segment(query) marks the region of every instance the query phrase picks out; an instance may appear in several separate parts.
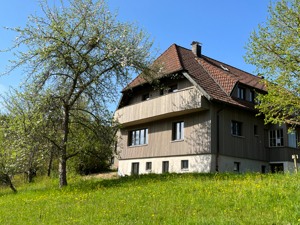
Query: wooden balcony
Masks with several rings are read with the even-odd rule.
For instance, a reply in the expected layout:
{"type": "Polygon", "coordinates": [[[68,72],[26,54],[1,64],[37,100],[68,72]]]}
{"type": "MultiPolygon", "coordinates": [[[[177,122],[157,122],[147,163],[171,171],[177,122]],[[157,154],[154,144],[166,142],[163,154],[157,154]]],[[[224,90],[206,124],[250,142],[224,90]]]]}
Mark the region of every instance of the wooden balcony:
{"type": "Polygon", "coordinates": [[[145,101],[135,104],[126,106],[115,111],[115,118],[119,120],[119,122],[125,126],[129,126],[141,123],[144,123],[166,118],[190,113],[203,110],[209,109],[209,103],[205,97],[194,87],[190,87],[185,89],[180,90],[177,92],[171,93],[161,96],[145,101]]]}

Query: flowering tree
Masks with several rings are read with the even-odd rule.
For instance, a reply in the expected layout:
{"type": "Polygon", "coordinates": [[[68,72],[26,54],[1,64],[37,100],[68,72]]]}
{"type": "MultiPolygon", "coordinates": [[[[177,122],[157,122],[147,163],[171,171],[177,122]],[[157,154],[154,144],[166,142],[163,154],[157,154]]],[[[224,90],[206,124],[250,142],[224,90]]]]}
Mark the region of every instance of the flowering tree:
{"type": "Polygon", "coordinates": [[[299,39],[300,37],[300,0],[278,0],[269,5],[269,15],[265,24],[259,26],[257,31],[253,31],[250,37],[249,42],[246,47],[247,51],[245,56],[246,62],[255,65],[258,73],[266,79],[262,79],[269,93],[265,95],[259,95],[258,99],[262,103],[256,106],[265,116],[265,122],[278,123],[286,122],[292,125],[291,128],[300,122],[300,51],[299,53],[300,45],[299,39]]]}
{"type": "Polygon", "coordinates": [[[131,78],[131,73],[143,73],[143,77],[151,77],[155,72],[148,68],[153,61],[150,50],[154,41],[149,41],[149,37],[145,31],[140,29],[133,23],[121,23],[116,20],[117,15],[110,12],[107,5],[103,0],[99,0],[94,3],[90,0],[68,0],[68,8],[61,0],[61,7],[49,7],[46,0],[41,0],[40,5],[45,17],[39,17],[31,14],[30,19],[25,28],[17,28],[9,29],[18,33],[13,46],[5,51],[13,51],[23,44],[27,46],[27,52],[16,52],[18,60],[12,61],[6,73],[8,73],[21,66],[26,77],[24,85],[25,92],[41,99],[36,109],[43,114],[43,120],[55,117],[61,128],[61,135],[49,139],[57,149],[59,153],[59,179],[60,187],[67,185],[66,168],[67,159],[77,154],[72,152],[74,146],[70,140],[70,124],[75,122],[73,115],[79,115],[79,112],[89,115],[90,122],[83,120],[76,120],[77,124],[89,129],[91,122],[104,120],[102,118],[108,115],[105,109],[106,103],[116,100],[119,87],[125,86],[131,78]],[[85,107],[78,107],[78,102],[84,100],[88,103],[85,107]]]}

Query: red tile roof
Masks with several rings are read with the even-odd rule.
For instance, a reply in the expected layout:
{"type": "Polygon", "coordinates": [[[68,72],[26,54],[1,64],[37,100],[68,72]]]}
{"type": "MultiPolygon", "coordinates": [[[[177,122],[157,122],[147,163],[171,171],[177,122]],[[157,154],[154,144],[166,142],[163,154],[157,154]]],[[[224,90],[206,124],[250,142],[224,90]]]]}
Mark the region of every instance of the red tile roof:
{"type": "MultiPolygon", "coordinates": [[[[156,59],[154,63],[155,63],[158,65],[162,64],[163,66],[162,74],[168,74],[183,69],[181,64],[179,58],[175,44],[172,44],[169,48],[156,59]]],[[[127,85],[127,87],[122,90],[124,90],[141,84],[147,82],[146,80],[139,75],[133,81],[127,85]]]]}
{"type": "MultiPolygon", "coordinates": [[[[232,104],[247,108],[254,109],[254,104],[229,96],[237,82],[250,86],[257,90],[266,91],[264,84],[259,82],[261,78],[224,63],[202,55],[201,58],[195,56],[191,50],[182,47],[175,44],[173,44],[155,61],[159,63],[164,62],[163,74],[169,74],[173,72],[183,71],[187,71],[191,78],[199,85],[215,100],[232,104]],[[228,71],[224,70],[222,67],[227,67],[228,71]]],[[[138,75],[124,90],[141,84],[147,81],[139,76],[138,75]]]]}

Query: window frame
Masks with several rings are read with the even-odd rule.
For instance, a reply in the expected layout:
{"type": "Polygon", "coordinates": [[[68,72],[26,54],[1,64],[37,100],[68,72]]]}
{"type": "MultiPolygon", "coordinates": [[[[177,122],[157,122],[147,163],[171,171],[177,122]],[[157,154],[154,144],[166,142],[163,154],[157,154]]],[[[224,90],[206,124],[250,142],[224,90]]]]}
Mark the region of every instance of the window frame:
{"type": "Polygon", "coordinates": [[[172,126],[172,141],[177,141],[184,140],[184,121],[180,121],[178,122],[174,122],[172,126]],[[179,129],[179,134],[178,131],[178,127],[179,129]]]}
{"type": "Polygon", "coordinates": [[[269,130],[269,136],[268,134],[269,138],[269,147],[280,147],[284,146],[284,140],[283,129],[277,129],[273,130],[269,130]],[[278,134],[279,132],[281,136],[282,135],[283,136],[278,137],[278,134]],[[278,139],[280,139],[280,142],[278,146],[278,143],[278,139]],[[274,132],[276,133],[272,133],[272,134],[271,136],[271,132],[274,132]],[[275,146],[273,144],[272,146],[274,140],[275,146]],[[270,141],[273,140],[272,142],[270,141]]]}
{"type": "Polygon", "coordinates": [[[178,91],[178,86],[176,83],[175,85],[169,86],[168,94],[169,93],[179,92],[178,91]]]}
{"type": "Polygon", "coordinates": [[[257,136],[258,136],[258,126],[256,125],[254,125],[254,135],[257,136]]]}
{"type": "Polygon", "coordinates": [[[136,146],[147,145],[148,143],[148,128],[142,128],[144,129],[133,130],[129,131],[128,146],[136,146]],[[142,134],[143,132],[144,136],[142,138],[142,134]],[[137,132],[138,134],[138,140],[137,137],[137,132]],[[143,144],[142,142],[143,139],[143,144]]]}
{"type": "Polygon", "coordinates": [[[261,168],[261,174],[265,174],[266,172],[266,165],[262,165],[261,168]]]}
{"type": "Polygon", "coordinates": [[[293,148],[297,148],[298,146],[298,140],[297,131],[294,130],[288,133],[288,146],[293,148]],[[290,135],[294,134],[294,138],[290,135]],[[290,142],[295,141],[295,143],[292,143],[290,142]]]}
{"type": "Polygon", "coordinates": [[[146,101],[150,100],[150,94],[148,93],[143,95],[142,96],[142,101],[146,101]]]}
{"type": "Polygon", "coordinates": [[[234,162],[234,166],[233,171],[239,173],[240,171],[240,162],[234,162]]]}
{"type": "Polygon", "coordinates": [[[146,162],[146,169],[144,170],[148,171],[151,171],[152,169],[152,162],[146,162]],[[150,168],[149,166],[150,164],[150,168]]]}
{"type": "Polygon", "coordinates": [[[255,103],[255,91],[250,91],[250,97],[249,95],[250,99],[250,102],[255,103]]]}
{"type": "Polygon", "coordinates": [[[162,161],[162,173],[166,173],[169,172],[169,161],[162,161]],[[165,164],[167,167],[167,171],[165,171],[165,164]]]}
{"type": "Polygon", "coordinates": [[[238,98],[243,100],[247,99],[245,98],[246,96],[245,97],[246,94],[246,89],[241,87],[238,87],[238,98]]]}
{"type": "Polygon", "coordinates": [[[240,122],[232,120],[231,123],[231,134],[233,135],[242,137],[242,122],[240,122]],[[238,126],[238,127],[236,126],[237,124],[238,126]]]}
{"type": "Polygon", "coordinates": [[[187,171],[188,169],[189,171],[189,160],[181,160],[181,170],[187,171]]]}
{"type": "Polygon", "coordinates": [[[131,171],[131,175],[139,175],[139,162],[134,162],[133,164],[132,162],[131,171]],[[137,165],[137,173],[134,172],[134,165],[137,165]]]}

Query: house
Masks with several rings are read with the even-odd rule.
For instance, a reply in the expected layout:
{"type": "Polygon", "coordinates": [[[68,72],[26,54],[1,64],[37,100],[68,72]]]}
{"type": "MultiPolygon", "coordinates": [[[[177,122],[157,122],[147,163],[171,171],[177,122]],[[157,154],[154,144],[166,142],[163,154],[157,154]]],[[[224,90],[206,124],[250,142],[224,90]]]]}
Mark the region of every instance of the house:
{"type": "Polygon", "coordinates": [[[255,116],[258,112],[255,108],[257,93],[267,93],[264,84],[259,81],[263,78],[251,74],[202,54],[199,42],[192,42],[192,50],[173,44],[157,59],[164,62],[163,73],[167,75],[160,78],[161,88],[154,87],[138,76],[123,90],[115,116],[124,127],[118,132],[121,139],[118,149],[120,153],[118,162],[121,173],[126,175],[135,174],[174,172],[180,173],[189,172],[259,172],[263,173],[277,170],[294,171],[293,154],[300,154],[297,144],[299,129],[292,133],[288,133],[288,125],[264,124],[264,116],[255,116]]]}

